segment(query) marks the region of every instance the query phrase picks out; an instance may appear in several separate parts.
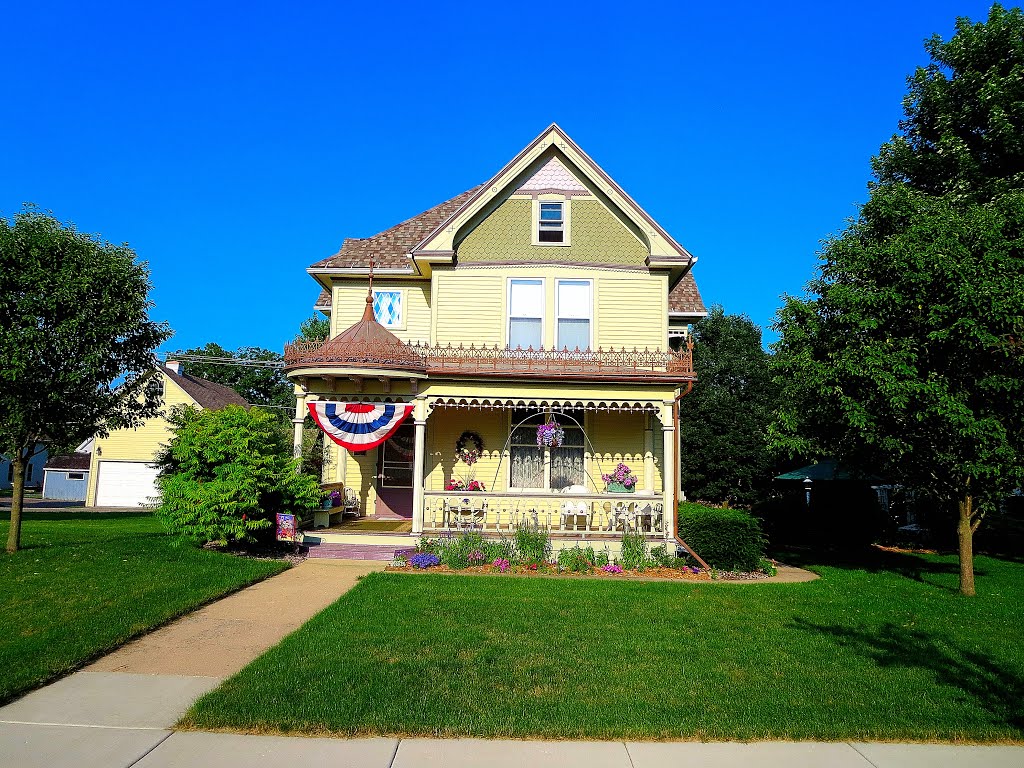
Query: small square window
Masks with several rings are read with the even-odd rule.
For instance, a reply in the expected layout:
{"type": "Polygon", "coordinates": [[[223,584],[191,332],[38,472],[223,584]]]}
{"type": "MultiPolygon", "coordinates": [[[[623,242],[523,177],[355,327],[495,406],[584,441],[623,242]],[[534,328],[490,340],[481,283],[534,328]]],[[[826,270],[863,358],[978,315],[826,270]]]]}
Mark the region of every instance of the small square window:
{"type": "Polygon", "coordinates": [[[84,480],[84,473],[68,473],[68,480],[84,480]]]}
{"type": "Polygon", "coordinates": [[[373,306],[375,318],[382,326],[389,328],[401,328],[403,323],[402,291],[398,290],[373,291],[373,306]]]}
{"type": "Polygon", "coordinates": [[[565,211],[563,202],[540,202],[539,207],[539,213],[537,239],[541,243],[565,243],[565,211]]]}

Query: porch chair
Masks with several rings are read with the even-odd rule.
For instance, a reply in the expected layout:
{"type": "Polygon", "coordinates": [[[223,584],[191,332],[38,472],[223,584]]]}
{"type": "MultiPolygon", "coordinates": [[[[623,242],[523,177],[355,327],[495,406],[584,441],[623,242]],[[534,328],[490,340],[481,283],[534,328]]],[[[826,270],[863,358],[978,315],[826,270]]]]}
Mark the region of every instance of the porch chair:
{"type": "Polygon", "coordinates": [[[354,515],[358,518],[362,516],[361,501],[353,488],[346,486],[344,489],[344,495],[342,503],[342,516],[349,514],[354,515]]]}
{"type": "Polygon", "coordinates": [[[637,506],[636,502],[617,502],[611,516],[609,531],[616,531],[621,524],[623,532],[628,532],[631,526],[635,524],[637,506]]]}
{"type": "Polygon", "coordinates": [[[560,519],[560,527],[563,532],[566,528],[566,522],[567,518],[571,517],[573,521],[573,530],[578,532],[578,519],[583,516],[585,523],[584,531],[590,530],[591,514],[587,505],[583,502],[566,501],[562,505],[560,519]]]}
{"type": "Polygon", "coordinates": [[[461,530],[472,529],[476,528],[478,523],[481,529],[486,527],[487,503],[482,499],[475,499],[463,498],[450,507],[455,526],[461,530]]]}
{"type": "Polygon", "coordinates": [[[646,502],[638,506],[636,515],[638,531],[643,532],[643,519],[646,518],[648,522],[648,532],[654,533],[656,524],[660,525],[663,517],[664,503],[646,502]]]}

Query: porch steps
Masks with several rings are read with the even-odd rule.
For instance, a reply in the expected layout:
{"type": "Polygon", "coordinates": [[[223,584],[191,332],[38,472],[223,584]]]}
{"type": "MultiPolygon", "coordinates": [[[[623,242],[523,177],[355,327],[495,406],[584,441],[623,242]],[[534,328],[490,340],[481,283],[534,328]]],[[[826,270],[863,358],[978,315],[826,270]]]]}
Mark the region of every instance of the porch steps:
{"type": "Polygon", "coordinates": [[[390,561],[394,559],[395,551],[406,551],[410,548],[392,545],[320,543],[310,545],[308,551],[308,558],[390,561]]]}

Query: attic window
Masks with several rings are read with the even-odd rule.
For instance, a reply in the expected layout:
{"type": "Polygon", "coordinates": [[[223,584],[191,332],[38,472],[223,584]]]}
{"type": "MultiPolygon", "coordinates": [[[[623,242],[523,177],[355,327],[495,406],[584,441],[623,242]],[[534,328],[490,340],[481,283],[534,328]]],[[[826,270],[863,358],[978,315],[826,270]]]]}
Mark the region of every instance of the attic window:
{"type": "Polygon", "coordinates": [[[548,243],[563,244],[565,240],[565,202],[540,202],[539,207],[537,238],[539,243],[548,243]]]}
{"type": "Polygon", "coordinates": [[[146,387],[147,393],[151,393],[154,397],[162,398],[164,394],[164,385],[163,378],[159,375],[154,375],[148,380],[146,387]]]}
{"type": "Polygon", "coordinates": [[[387,328],[400,329],[404,328],[403,307],[403,290],[373,290],[373,307],[375,319],[383,326],[387,328]]]}

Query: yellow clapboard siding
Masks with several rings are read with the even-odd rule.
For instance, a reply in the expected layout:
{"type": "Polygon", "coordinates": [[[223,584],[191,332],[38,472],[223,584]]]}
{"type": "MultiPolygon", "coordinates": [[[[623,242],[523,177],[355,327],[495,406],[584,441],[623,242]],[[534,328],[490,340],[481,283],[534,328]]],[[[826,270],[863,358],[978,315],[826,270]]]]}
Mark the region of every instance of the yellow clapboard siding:
{"type": "Polygon", "coordinates": [[[501,469],[501,475],[495,484],[495,474],[498,470],[501,452],[508,435],[507,412],[494,410],[436,409],[427,422],[427,460],[425,468],[425,489],[430,490],[443,490],[448,480],[454,477],[465,480],[470,476],[469,468],[462,462],[455,459],[455,445],[462,432],[468,430],[478,432],[484,444],[484,455],[473,467],[473,478],[483,482],[489,491],[506,491],[507,454],[501,469]]]}
{"type": "MultiPolygon", "coordinates": [[[[113,430],[108,437],[96,439],[91,461],[91,468],[86,503],[89,507],[95,505],[96,489],[99,475],[96,464],[102,460],[125,460],[151,462],[161,447],[169,442],[171,435],[170,425],[165,416],[159,416],[148,420],[139,428],[113,430]]],[[[167,377],[163,376],[164,388],[163,413],[168,414],[175,406],[188,405],[198,407],[195,401],[176,384],[167,377]]]]}
{"type": "MultiPolygon", "coordinates": [[[[639,479],[637,491],[653,490],[644,487],[644,460],[645,450],[644,437],[645,415],[640,413],[595,412],[589,415],[589,425],[588,433],[593,444],[594,458],[590,472],[596,482],[600,485],[602,473],[611,473],[619,462],[625,463],[639,479]]],[[[655,474],[655,484],[654,491],[661,492],[660,461],[656,458],[660,455],[657,448],[662,438],[659,422],[654,436],[655,474]]]]}
{"type": "Polygon", "coordinates": [[[597,345],[605,349],[614,348],[665,349],[667,344],[667,284],[664,277],[640,274],[617,276],[599,276],[598,281],[596,306],[599,319],[597,330],[597,345]]]}
{"type": "Polygon", "coordinates": [[[443,345],[503,345],[504,309],[504,277],[493,272],[483,274],[457,271],[447,272],[436,271],[434,277],[437,282],[436,330],[436,343],[443,345]]]}
{"type": "MultiPolygon", "coordinates": [[[[374,290],[400,290],[403,295],[403,322],[397,327],[388,328],[402,341],[429,343],[431,321],[430,298],[430,283],[423,281],[407,281],[382,278],[374,278],[374,290]]],[[[331,336],[336,336],[360,320],[366,307],[367,283],[365,279],[348,281],[336,281],[334,285],[331,336]]]]}

